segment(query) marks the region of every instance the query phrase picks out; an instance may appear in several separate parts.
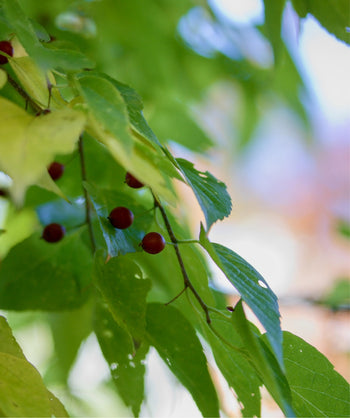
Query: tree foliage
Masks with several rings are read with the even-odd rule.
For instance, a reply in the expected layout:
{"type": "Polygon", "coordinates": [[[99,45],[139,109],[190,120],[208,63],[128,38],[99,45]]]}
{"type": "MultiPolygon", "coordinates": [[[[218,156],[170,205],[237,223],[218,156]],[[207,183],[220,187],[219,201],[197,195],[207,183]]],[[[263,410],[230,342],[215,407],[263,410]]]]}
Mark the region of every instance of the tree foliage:
{"type": "MultiPolygon", "coordinates": [[[[161,0],[147,3],[147,11],[141,1],[38,2],[29,0],[0,0],[0,38],[10,40],[14,50],[7,63],[0,70],[0,169],[9,177],[0,198],[6,217],[0,239],[0,308],[6,311],[28,311],[61,312],[59,316],[46,316],[52,332],[58,363],[47,380],[66,382],[81,343],[90,333],[95,333],[110,370],[116,393],[137,417],[145,397],[144,381],[149,348],[154,347],[176,378],[190,393],[203,416],[219,416],[220,406],[216,385],[208,369],[208,346],[212,351],[217,366],[242,405],[242,416],[260,416],[260,387],[264,385],[286,416],[350,416],[348,385],[323,355],[299,337],[281,330],[278,300],[265,279],[237,253],[209,239],[210,227],[231,214],[232,203],[224,183],[210,173],[197,170],[192,162],[171,155],[171,140],[200,154],[214,144],[196,121],[190,105],[200,99],[201,92],[217,79],[232,77],[240,84],[245,102],[240,133],[241,146],[248,143],[259,119],[258,98],[274,95],[307,123],[306,112],[296,92],[305,86],[281,38],[281,28],[285,1],[265,1],[265,24],[259,28],[261,36],[265,34],[273,50],[275,65],[268,69],[253,64],[243,52],[235,60],[215,46],[203,53],[187,39],[176,36],[179,20],[186,21],[191,13],[201,11],[205,23],[229,38],[229,31],[203,2],[161,0]],[[175,185],[178,181],[187,186],[197,199],[205,220],[198,237],[192,237],[186,221],[175,208],[181,204],[175,185]],[[241,300],[234,309],[225,310],[225,296],[212,289],[208,259],[215,263],[240,294],[241,300]],[[135,220],[129,229],[115,229],[108,220],[108,214],[116,206],[126,206],[133,212],[135,220]],[[168,242],[163,252],[153,255],[141,250],[140,241],[150,231],[160,232],[168,242]],[[58,243],[50,243],[41,238],[43,227],[54,222],[63,225],[67,233],[58,243]],[[46,168],[55,159],[65,165],[64,175],[55,182],[46,168]],[[251,309],[265,330],[263,335],[247,320],[242,302],[251,309]],[[139,189],[129,188],[124,180],[128,171],[145,185],[139,189]],[[145,120],[141,96],[145,102],[150,116],[145,120]]],[[[2,416],[68,416],[64,406],[46,387],[40,374],[25,358],[5,318],[0,316],[0,412],[2,416]]],[[[305,2],[298,0],[292,3],[301,18],[310,12],[328,30],[344,42],[349,42],[345,29],[346,2],[305,2]]]]}

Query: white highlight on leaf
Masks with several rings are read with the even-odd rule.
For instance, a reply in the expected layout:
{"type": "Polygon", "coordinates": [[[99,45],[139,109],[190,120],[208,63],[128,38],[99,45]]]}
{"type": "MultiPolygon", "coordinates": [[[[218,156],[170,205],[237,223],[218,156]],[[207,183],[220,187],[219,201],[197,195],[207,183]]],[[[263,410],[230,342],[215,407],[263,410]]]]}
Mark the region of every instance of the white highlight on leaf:
{"type": "Polygon", "coordinates": [[[258,281],[259,286],[263,287],[261,288],[266,288],[267,290],[268,286],[261,280],[258,281]]]}
{"type": "Polygon", "coordinates": [[[116,363],[111,363],[110,366],[110,368],[112,371],[117,370],[118,366],[118,364],[116,363]]]}

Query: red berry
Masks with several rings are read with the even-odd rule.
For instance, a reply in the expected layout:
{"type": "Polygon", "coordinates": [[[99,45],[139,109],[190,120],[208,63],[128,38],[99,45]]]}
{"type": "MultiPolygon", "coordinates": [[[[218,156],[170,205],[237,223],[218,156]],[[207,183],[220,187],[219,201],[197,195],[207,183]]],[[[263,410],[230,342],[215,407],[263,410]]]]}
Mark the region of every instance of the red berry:
{"type": "MultiPolygon", "coordinates": [[[[0,41],[0,51],[3,52],[12,57],[13,55],[13,48],[10,42],[8,41],[0,41]]],[[[8,58],[6,56],[2,55],[0,55],[0,64],[5,64],[8,62],[8,58]]]]}
{"type": "Polygon", "coordinates": [[[165,241],[164,237],[160,234],[156,232],[151,232],[147,234],[146,234],[142,241],[141,245],[144,250],[148,253],[152,254],[156,254],[162,251],[165,247],[166,242],[165,241]]]}
{"type": "Polygon", "coordinates": [[[45,227],[43,231],[42,238],[46,241],[50,243],[54,243],[59,241],[64,237],[65,233],[65,228],[61,225],[57,223],[51,223],[45,227]]]}
{"type": "Polygon", "coordinates": [[[132,211],[125,207],[115,207],[110,213],[108,218],[111,224],[116,228],[121,229],[125,229],[129,227],[130,227],[133,222],[134,218],[132,211]]]}
{"type": "Polygon", "coordinates": [[[65,166],[62,164],[58,162],[52,162],[48,168],[48,172],[52,179],[55,181],[57,180],[63,175],[65,166]]]}
{"type": "Polygon", "coordinates": [[[125,181],[128,186],[135,189],[140,188],[144,186],[145,185],[138,180],[131,174],[128,172],[127,172],[125,177],[125,181]]]}

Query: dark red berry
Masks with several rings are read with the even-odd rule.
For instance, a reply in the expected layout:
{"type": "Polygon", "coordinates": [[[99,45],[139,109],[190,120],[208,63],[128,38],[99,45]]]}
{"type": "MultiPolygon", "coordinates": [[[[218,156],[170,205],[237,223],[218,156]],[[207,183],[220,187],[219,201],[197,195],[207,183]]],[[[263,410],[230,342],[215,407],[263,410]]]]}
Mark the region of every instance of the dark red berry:
{"type": "Polygon", "coordinates": [[[147,234],[146,234],[141,243],[142,248],[148,253],[152,254],[156,254],[162,251],[165,247],[166,242],[165,241],[164,237],[160,234],[156,232],[151,232],[147,234]]]}
{"type": "Polygon", "coordinates": [[[65,228],[61,225],[57,223],[51,223],[45,227],[43,231],[42,238],[46,241],[50,243],[54,243],[59,241],[64,237],[65,233],[65,228]]]}
{"type": "Polygon", "coordinates": [[[52,162],[48,168],[48,172],[51,177],[54,181],[58,180],[63,175],[65,166],[62,164],[58,162],[52,162]]]}
{"type": "Polygon", "coordinates": [[[115,207],[110,213],[108,218],[111,224],[116,228],[121,229],[125,229],[129,227],[130,227],[133,222],[134,218],[132,211],[125,207],[115,207]]]}
{"type": "MultiPolygon", "coordinates": [[[[0,51],[1,51],[12,57],[13,55],[13,48],[10,42],[8,41],[0,41],[0,51]]],[[[8,58],[6,56],[2,55],[0,55],[0,64],[5,64],[8,62],[8,58]]]]}
{"type": "Polygon", "coordinates": [[[125,181],[128,186],[135,189],[140,188],[144,186],[145,185],[138,180],[131,174],[128,172],[127,172],[125,177],[125,181]]]}

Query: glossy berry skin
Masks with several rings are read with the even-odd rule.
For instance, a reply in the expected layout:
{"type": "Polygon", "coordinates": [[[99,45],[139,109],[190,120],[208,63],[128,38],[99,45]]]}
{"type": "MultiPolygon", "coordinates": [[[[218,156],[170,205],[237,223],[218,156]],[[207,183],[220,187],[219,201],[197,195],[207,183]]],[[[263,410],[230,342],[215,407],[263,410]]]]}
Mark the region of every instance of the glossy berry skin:
{"type": "Polygon", "coordinates": [[[65,166],[62,164],[58,162],[52,162],[48,168],[48,172],[52,179],[55,181],[62,177],[62,174],[63,176],[65,166]]]}
{"type": "Polygon", "coordinates": [[[112,210],[109,215],[108,218],[111,224],[116,228],[121,229],[125,229],[129,227],[130,227],[133,222],[134,218],[132,211],[125,207],[120,206],[122,207],[117,207],[112,210]]]}
{"type": "Polygon", "coordinates": [[[138,180],[131,174],[128,172],[127,171],[125,178],[125,182],[129,187],[137,189],[143,187],[145,185],[138,180]]]}
{"type": "Polygon", "coordinates": [[[46,241],[50,243],[55,243],[61,241],[65,234],[65,228],[61,225],[57,223],[51,223],[45,227],[43,231],[42,238],[46,241]]]}
{"type": "Polygon", "coordinates": [[[150,254],[157,254],[161,252],[165,247],[166,243],[164,237],[160,234],[156,232],[151,232],[147,234],[146,234],[141,243],[143,250],[150,254]]]}
{"type": "MultiPolygon", "coordinates": [[[[1,51],[12,57],[13,55],[13,48],[10,42],[8,41],[0,41],[0,51],[1,51]]],[[[5,64],[8,62],[8,58],[3,55],[0,55],[0,64],[5,64]]]]}

